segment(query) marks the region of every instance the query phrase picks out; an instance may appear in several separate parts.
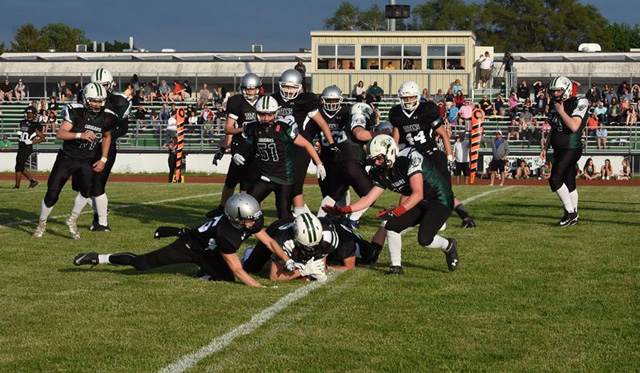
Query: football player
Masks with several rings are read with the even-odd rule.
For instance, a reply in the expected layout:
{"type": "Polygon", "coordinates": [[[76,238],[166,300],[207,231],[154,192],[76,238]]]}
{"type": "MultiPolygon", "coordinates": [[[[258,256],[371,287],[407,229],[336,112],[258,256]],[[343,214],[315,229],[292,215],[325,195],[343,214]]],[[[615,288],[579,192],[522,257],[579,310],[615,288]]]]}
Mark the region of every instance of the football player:
{"type": "Polygon", "coordinates": [[[449,271],[453,271],[457,268],[459,261],[457,250],[457,243],[455,239],[445,239],[437,234],[439,229],[447,220],[453,207],[453,192],[441,172],[436,168],[414,148],[408,147],[398,154],[398,148],[395,141],[391,136],[382,134],[371,140],[367,147],[367,159],[372,166],[369,173],[375,185],[367,195],[350,205],[343,207],[324,205],[325,211],[338,215],[345,214],[371,206],[382,194],[386,188],[402,195],[399,206],[378,213],[377,217],[386,221],[385,226],[387,231],[391,265],[388,273],[400,275],[404,273],[401,264],[402,239],[400,233],[407,228],[418,225],[418,243],[423,247],[443,250],[449,271]]]}
{"type": "MultiPolygon", "coordinates": [[[[393,107],[389,112],[389,119],[393,126],[393,137],[401,148],[408,147],[413,147],[435,167],[441,172],[451,187],[451,177],[448,167],[448,162],[454,162],[449,136],[445,128],[437,105],[432,101],[420,102],[420,87],[415,81],[408,81],[401,84],[398,93],[400,104],[393,107]],[[442,139],[446,155],[439,149],[435,138],[439,135],[442,139]]],[[[463,228],[475,228],[475,223],[460,200],[454,197],[454,209],[461,219],[463,228]]]]}
{"type": "Polygon", "coordinates": [[[78,216],[90,197],[95,174],[103,171],[108,160],[109,149],[111,145],[111,129],[117,126],[118,118],[112,110],[105,108],[107,93],[103,86],[96,83],[88,83],[83,90],[83,105],[70,103],[65,107],[63,121],[56,135],[57,139],[64,140],[49,177],[47,192],[42,202],[39,223],[33,234],[34,237],[42,237],[46,229],[47,219],[59,197],[60,192],[72,174],[80,191],[76,197],[72,213],[66,221],[72,239],[80,239],[76,223],[78,216]],[[100,159],[94,160],[95,149],[102,140],[100,159]]]}
{"type": "MultiPolygon", "coordinates": [[[[343,99],[342,92],[339,87],[332,85],[325,88],[321,95],[321,100],[322,104],[319,110],[322,117],[328,125],[336,145],[340,147],[339,140],[340,128],[349,121],[349,111],[348,107],[342,105],[343,99]]],[[[332,174],[331,168],[333,163],[333,153],[331,150],[330,145],[324,133],[320,133],[320,149],[319,154],[327,172],[327,177],[319,183],[322,196],[325,197],[329,194],[330,190],[332,174]]]]}
{"type": "MultiPolygon", "coordinates": [[[[94,215],[90,230],[95,231],[110,231],[107,218],[108,208],[108,200],[105,189],[111,171],[116,159],[117,151],[117,147],[116,143],[117,139],[126,134],[128,130],[128,120],[132,104],[128,97],[121,93],[114,93],[113,90],[115,84],[111,73],[107,70],[103,68],[99,68],[92,73],[90,82],[100,84],[107,91],[107,99],[105,103],[105,108],[117,116],[118,122],[111,132],[111,142],[104,171],[94,173],[93,188],[91,194],[92,198],[88,202],[92,207],[94,211],[94,215]]],[[[104,142],[100,142],[95,146],[94,160],[101,158],[101,149],[104,142]]],[[[76,181],[74,176],[72,185],[74,190],[79,191],[76,181]]],[[[82,95],[79,95],[79,100],[82,100],[82,95]]]]}
{"type": "Polygon", "coordinates": [[[549,138],[540,154],[541,159],[546,159],[549,147],[553,147],[554,153],[554,159],[549,183],[552,191],[557,193],[564,206],[564,215],[558,223],[559,226],[568,226],[578,224],[578,194],[576,184],[576,170],[575,165],[582,155],[582,134],[588,120],[587,112],[589,107],[589,101],[584,96],[573,96],[572,81],[566,77],[561,76],[555,78],[550,82],[549,90],[553,104],[549,113],[549,122],[552,128],[549,138]]]}
{"type": "Polygon", "coordinates": [[[256,287],[263,286],[244,271],[236,253],[242,243],[253,235],[271,252],[285,263],[285,267],[292,271],[296,269],[296,263],[285,254],[279,244],[263,230],[264,219],[259,204],[254,198],[246,194],[235,194],[227,200],[223,214],[193,229],[170,227],[161,227],[156,230],[153,238],[178,237],[174,242],[160,249],[141,255],[125,253],[100,255],[94,252],[78,254],[73,261],[76,266],[85,265],[111,264],[132,266],[141,271],[178,263],[196,263],[209,275],[211,280],[232,282],[236,278],[245,284],[256,287]]]}
{"type": "Polygon", "coordinates": [[[233,157],[233,161],[239,165],[243,165],[248,157],[255,154],[257,167],[260,175],[251,186],[249,193],[261,203],[271,192],[275,192],[276,207],[279,218],[291,216],[292,192],[295,181],[294,172],[295,148],[303,149],[309,158],[313,159],[317,167],[317,174],[319,179],[324,179],[326,172],[322,163],[317,153],[311,144],[302,136],[298,135],[298,127],[291,116],[279,117],[276,121],[276,113],[278,109],[278,104],[272,96],[263,96],[256,102],[257,120],[246,125],[242,135],[252,148],[243,154],[237,152],[233,157]]]}
{"type": "Polygon", "coordinates": [[[25,164],[33,152],[33,144],[37,144],[46,141],[43,132],[42,124],[36,121],[37,111],[33,106],[29,106],[24,110],[25,119],[20,122],[17,134],[19,138],[19,144],[16,157],[15,172],[15,185],[13,189],[19,189],[22,177],[22,175],[30,181],[29,188],[33,188],[40,183],[32,177],[29,171],[25,169],[25,164]]]}
{"type": "MultiPolygon", "coordinates": [[[[219,150],[215,155],[213,161],[213,165],[217,165],[229,146],[232,156],[240,151],[242,153],[247,145],[242,136],[242,132],[245,125],[256,120],[256,115],[255,104],[259,97],[259,93],[261,86],[261,81],[260,77],[253,73],[249,73],[242,76],[240,87],[241,93],[233,96],[227,101],[226,111],[225,138],[219,150]]],[[[219,206],[205,214],[210,218],[219,214],[224,208],[226,201],[233,193],[236,186],[240,183],[240,191],[245,192],[249,189],[251,183],[256,176],[256,172],[253,157],[247,157],[246,161],[244,165],[239,165],[234,162],[230,162],[219,206]]]]}
{"type": "MultiPolygon", "coordinates": [[[[320,130],[324,135],[331,151],[335,152],[339,151],[335,143],[329,127],[319,111],[320,103],[317,96],[310,92],[302,92],[302,75],[294,69],[290,69],[283,72],[279,79],[279,92],[272,94],[279,104],[278,117],[292,116],[297,124],[300,135],[311,143],[320,130]]],[[[310,212],[304,201],[303,186],[310,160],[309,153],[296,147],[293,151],[293,162],[295,181],[293,188],[293,197],[294,213],[310,212]]]]}

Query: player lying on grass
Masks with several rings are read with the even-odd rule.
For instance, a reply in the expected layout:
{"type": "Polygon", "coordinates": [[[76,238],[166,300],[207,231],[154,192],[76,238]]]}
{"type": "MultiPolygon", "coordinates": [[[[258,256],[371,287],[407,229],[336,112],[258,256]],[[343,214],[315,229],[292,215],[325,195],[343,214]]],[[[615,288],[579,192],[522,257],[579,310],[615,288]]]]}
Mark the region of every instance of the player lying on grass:
{"type": "Polygon", "coordinates": [[[334,215],[342,215],[371,206],[387,188],[402,195],[401,202],[397,207],[380,212],[377,217],[386,221],[385,227],[388,232],[388,240],[391,262],[389,274],[404,274],[401,264],[402,239],[400,233],[407,228],[418,225],[418,243],[423,247],[442,250],[445,254],[449,271],[454,271],[458,264],[457,243],[455,239],[445,239],[437,234],[451,213],[453,206],[453,192],[441,173],[413,148],[406,148],[398,154],[397,145],[392,137],[384,134],[373,138],[367,146],[367,160],[373,165],[369,172],[374,184],[373,189],[365,196],[352,204],[344,207],[325,205],[322,209],[334,215]]]}
{"type": "Polygon", "coordinates": [[[246,194],[237,194],[230,197],[225,205],[224,214],[220,215],[196,228],[159,227],[153,237],[158,238],[178,236],[177,240],[167,246],[143,255],[124,253],[100,255],[94,252],[78,254],[73,261],[75,265],[115,264],[132,266],[141,271],[178,263],[196,263],[216,281],[232,281],[236,278],[248,285],[258,287],[263,286],[245,272],[236,253],[242,243],[253,234],[271,252],[285,263],[285,268],[290,271],[303,266],[291,260],[276,241],[268,235],[263,228],[264,220],[259,204],[254,198],[246,194]]]}

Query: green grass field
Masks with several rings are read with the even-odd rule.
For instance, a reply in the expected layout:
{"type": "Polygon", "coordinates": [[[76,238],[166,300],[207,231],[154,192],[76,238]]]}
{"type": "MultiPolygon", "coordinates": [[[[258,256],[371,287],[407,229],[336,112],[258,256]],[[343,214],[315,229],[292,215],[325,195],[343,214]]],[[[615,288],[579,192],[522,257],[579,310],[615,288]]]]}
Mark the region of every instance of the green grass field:
{"type": "MultiPolygon", "coordinates": [[[[479,225],[476,229],[459,229],[459,217],[452,216],[442,236],[458,238],[461,264],[456,272],[448,273],[443,253],[425,250],[417,245],[416,230],[405,233],[403,252],[404,276],[389,277],[384,274],[390,262],[385,248],[376,268],[358,268],[332,277],[330,281],[292,303],[255,330],[234,339],[228,346],[199,360],[189,372],[313,372],[532,371],[638,371],[640,367],[640,274],[640,192],[639,188],[580,187],[580,226],[561,228],[554,227],[562,212],[560,203],[547,187],[455,187],[459,199],[472,199],[467,206],[479,225]]],[[[0,372],[157,372],[246,323],[285,296],[311,285],[298,281],[280,284],[279,288],[255,289],[236,283],[214,283],[189,278],[196,266],[178,265],[143,273],[128,268],[111,266],[73,267],[74,254],[85,251],[146,253],[171,241],[151,239],[158,225],[194,226],[206,219],[202,216],[219,198],[220,185],[192,184],[109,184],[111,233],[93,233],[88,230],[92,215],[84,213],[79,220],[81,241],[70,240],[64,222],[72,206],[74,195],[67,186],[53,212],[44,238],[31,238],[45,189],[11,191],[11,181],[0,182],[0,372]]],[[[360,233],[370,240],[377,224],[374,218],[376,209],[395,204],[397,197],[389,192],[362,219],[360,233]]],[[[308,187],[309,205],[317,207],[320,200],[318,187],[308,187]]],[[[276,220],[272,199],[264,203],[268,223],[276,220]]],[[[266,285],[274,285],[265,276],[257,280],[266,285]]]]}

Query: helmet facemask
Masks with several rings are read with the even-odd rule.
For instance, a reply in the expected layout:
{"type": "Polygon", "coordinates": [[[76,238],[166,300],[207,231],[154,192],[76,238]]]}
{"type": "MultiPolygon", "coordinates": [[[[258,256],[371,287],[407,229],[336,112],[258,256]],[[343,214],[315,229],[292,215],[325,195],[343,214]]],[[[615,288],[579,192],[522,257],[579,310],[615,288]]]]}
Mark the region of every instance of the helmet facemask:
{"type": "Polygon", "coordinates": [[[281,96],[286,100],[291,100],[295,99],[299,95],[302,85],[300,84],[295,84],[287,82],[285,83],[279,82],[281,96]]]}

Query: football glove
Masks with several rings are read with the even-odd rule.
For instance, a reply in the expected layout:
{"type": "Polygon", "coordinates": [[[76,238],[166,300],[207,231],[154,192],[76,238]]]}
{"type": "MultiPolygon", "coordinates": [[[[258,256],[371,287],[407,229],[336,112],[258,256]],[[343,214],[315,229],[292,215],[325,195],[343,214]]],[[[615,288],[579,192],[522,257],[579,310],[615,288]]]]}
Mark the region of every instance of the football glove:
{"type": "Polygon", "coordinates": [[[319,164],[321,165],[317,165],[317,176],[321,181],[325,179],[327,175],[326,172],[326,170],[323,164],[319,164]]]}
{"type": "Polygon", "coordinates": [[[220,147],[219,151],[215,154],[212,163],[213,165],[217,166],[218,162],[218,161],[222,159],[224,154],[226,150],[226,148],[222,147],[220,147]]]}
{"type": "Polygon", "coordinates": [[[448,154],[447,156],[447,160],[450,162],[454,162],[454,158],[452,154],[448,154]]]}
{"type": "Polygon", "coordinates": [[[401,205],[393,209],[389,209],[381,211],[375,215],[377,218],[383,220],[387,220],[391,218],[400,216],[406,212],[408,210],[401,205]]]}
{"type": "Polygon", "coordinates": [[[347,214],[351,212],[352,212],[352,210],[350,206],[346,206],[342,207],[337,205],[330,206],[332,205],[326,205],[322,206],[322,208],[325,213],[335,216],[339,216],[347,214]]]}
{"type": "Polygon", "coordinates": [[[240,154],[237,153],[233,155],[233,160],[236,164],[241,166],[245,164],[245,158],[240,154]]]}
{"type": "Polygon", "coordinates": [[[190,229],[186,228],[169,227],[161,226],[163,227],[158,227],[154,234],[154,238],[157,239],[168,237],[181,237],[185,236],[189,234],[190,229]]]}
{"type": "Polygon", "coordinates": [[[300,274],[305,277],[310,276],[314,276],[312,277],[319,276],[324,274],[325,265],[322,259],[313,260],[315,259],[310,259],[305,265],[304,269],[300,269],[300,274]]]}
{"type": "Polygon", "coordinates": [[[302,269],[306,266],[304,264],[295,262],[293,259],[289,259],[285,264],[287,271],[292,272],[296,270],[297,269],[302,269]]]}

